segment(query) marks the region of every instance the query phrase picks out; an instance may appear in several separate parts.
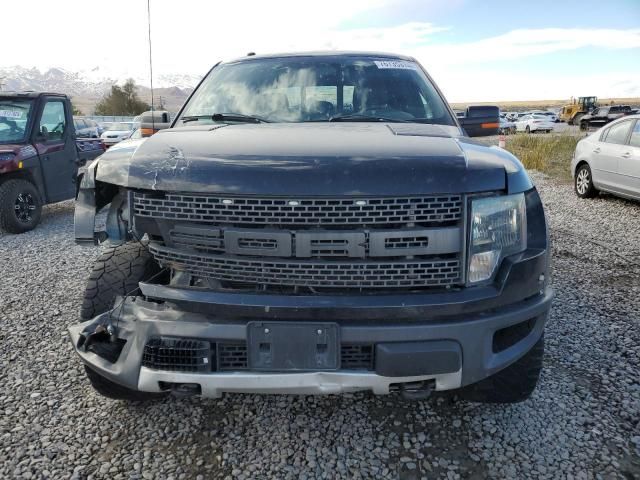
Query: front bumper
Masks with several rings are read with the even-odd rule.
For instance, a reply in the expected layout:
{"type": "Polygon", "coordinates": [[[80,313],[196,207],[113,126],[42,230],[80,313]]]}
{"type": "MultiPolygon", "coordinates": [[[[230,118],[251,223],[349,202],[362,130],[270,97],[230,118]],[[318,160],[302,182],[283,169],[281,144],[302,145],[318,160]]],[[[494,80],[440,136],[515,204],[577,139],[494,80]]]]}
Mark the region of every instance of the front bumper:
{"type": "Polygon", "coordinates": [[[376,353],[383,347],[419,346],[415,357],[376,354],[374,370],[370,371],[338,371],[280,373],[251,371],[190,373],[158,370],[142,366],[143,351],[148,340],[155,337],[177,337],[223,341],[247,341],[247,321],[237,318],[222,319],[199,313],[186,312],[169,303],[160,304],[146,301],[141,298],[128,298],[118,310],[117,337],[127,341],[117,360],[113,363],[79,346],[84,335],[109,317],[108,313],[89,321],[69,327],[71,338],[82,360],[95,371],[114,382],[135,390],[157,392],[182,384],[196,384],[204,397],[218,397],[224,392],[322,394],[369,390],[376,394],[387,394],[394,385],[413,382],[433,381],[435,390],[451,390],[477,382],[499,371],[517,360],[529,351],[542,335],[553,295],[551,289],[546,289],[536,296],[504,308],[420,322],[366,321],[356,320],[339,322],[340,342],[376,344],[376,353]],[[526,335],[503,350],[496,352],[494,346],[496,332],[527,321],[531,328],[526,335]],[[439,354],[443,345],[447,348],[447,361],[441,362],[439,354]]]}

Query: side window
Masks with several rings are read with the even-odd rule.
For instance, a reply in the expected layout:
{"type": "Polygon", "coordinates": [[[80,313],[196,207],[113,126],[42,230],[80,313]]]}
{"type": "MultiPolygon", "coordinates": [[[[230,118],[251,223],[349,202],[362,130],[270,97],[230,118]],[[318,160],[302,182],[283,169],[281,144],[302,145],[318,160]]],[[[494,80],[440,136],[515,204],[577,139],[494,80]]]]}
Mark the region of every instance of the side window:
{"type": "Polygon", "coordinates": [[[65,109],[63,101],[59,100],[49,100],[45,105],[40,121],[39,128],[39,133],[46,139],[44,141],[61,140],[66,130],[66,124],[65,109]]]}
{"type": "Polygon", "coordinates": [[[630,127],[632,122],[628,121],[625,121],[609,127],[609,131],[604,140],[605,142],[615,144],[625,144],[626,142],[630,127]]]}
{"type": "Polygon", "coordinates": [[[630,141],[630,145],[636,147],[640,147],[640,120],[636,121],[635,126],[632,132],[631,133],[630,141]]]}

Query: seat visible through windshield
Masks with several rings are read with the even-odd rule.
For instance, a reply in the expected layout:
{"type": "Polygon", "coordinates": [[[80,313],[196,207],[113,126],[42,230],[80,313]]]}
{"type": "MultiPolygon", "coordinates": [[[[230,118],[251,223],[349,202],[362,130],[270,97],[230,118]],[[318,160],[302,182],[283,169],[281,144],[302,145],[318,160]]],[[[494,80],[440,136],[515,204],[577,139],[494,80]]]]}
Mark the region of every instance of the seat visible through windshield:
{"type": "Polygon", "coordinates": [[[220,65],[213,70],[198,89],[183,112],[182,117],[204,117],[216,114],[232,113],[259,117],[272,122],[301,122],[328,121],[338,116],[350,115],[377,116],[402,121],[454,125],[454,121],[441,98],[417,63],[409,61],[391,61],[374,58],[345,56],[319,57],[295,57],[252,59],[220,65]]]}

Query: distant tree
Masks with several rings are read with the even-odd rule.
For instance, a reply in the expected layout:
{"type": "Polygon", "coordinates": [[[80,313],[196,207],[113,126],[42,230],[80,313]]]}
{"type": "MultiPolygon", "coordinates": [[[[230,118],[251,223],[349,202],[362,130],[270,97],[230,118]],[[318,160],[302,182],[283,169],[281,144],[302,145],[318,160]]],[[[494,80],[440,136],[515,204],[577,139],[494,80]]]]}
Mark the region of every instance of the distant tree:
{"type": "Polygon", "coordinates": [[[73,104],[73,99],[71,96],[70,98],[72,109],[72,115],[75,116],[83,116],[84,114],[82,111],[73,104]]]}
{"type": "Polygon", "coordinates": [[[111,92],[102,99],[95,107],[95,113],[98,115],[130,115],[134,116],[150,109],[149,104],[140,100],[137,94],[137,88],[133,79],[128,79],[122,87],[114,84],[111,88],[111,92]]]}

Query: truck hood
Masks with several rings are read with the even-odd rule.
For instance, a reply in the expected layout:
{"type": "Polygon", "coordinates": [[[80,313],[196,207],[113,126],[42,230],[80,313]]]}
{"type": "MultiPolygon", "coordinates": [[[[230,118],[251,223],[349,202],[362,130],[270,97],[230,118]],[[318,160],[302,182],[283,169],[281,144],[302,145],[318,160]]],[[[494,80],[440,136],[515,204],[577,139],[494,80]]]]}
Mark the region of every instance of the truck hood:
{"type": "Polygon", "coordinates": [[[100,157],[96,173],[96,180],[126,187],[162,191],[295,196],[372,195],[399,195],[478,192],[498,190],[523,191],[531,188],[531,182],[519,161],[505,150],[485,146],[460,135],[457,128],[422,124],[344,123],[321,123],[275,124],[232,124],[196,125],[162,130],[149,139],[133,142],[126,147],[108,151],[100,157]]]}

